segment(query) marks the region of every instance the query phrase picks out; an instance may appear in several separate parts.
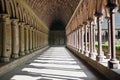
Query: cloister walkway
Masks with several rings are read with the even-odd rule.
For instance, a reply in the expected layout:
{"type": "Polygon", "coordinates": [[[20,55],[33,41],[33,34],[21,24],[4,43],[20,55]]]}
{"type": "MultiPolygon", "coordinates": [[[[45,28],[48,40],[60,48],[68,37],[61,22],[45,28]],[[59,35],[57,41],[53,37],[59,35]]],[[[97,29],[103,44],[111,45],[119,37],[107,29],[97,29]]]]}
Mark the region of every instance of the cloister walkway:
{"type": "Polygon", "coordinates": [[[89,67],[85,65],[82,61],[79,60],[64,47],[50,47],[49,49],[41,53],[32,59],[28,61],[24,64],[20,66],[9,72],[0,78],[0,80],[107,80],[102,78],[104,77],[99,76],[101,75],[99,74],[93,70],[89,67]]]}

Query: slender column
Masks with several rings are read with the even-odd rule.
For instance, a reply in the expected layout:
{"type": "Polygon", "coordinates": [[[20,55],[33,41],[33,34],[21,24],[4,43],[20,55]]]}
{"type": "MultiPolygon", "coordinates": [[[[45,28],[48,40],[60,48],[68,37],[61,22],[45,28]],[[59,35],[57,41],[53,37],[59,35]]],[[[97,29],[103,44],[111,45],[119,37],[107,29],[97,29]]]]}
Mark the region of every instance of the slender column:
{"type": "Polygon", "coordinates": [[[37,43],[38,41],[37,45],[37,49],[39,49],[39,29],[37,32],[37,43]]]}
{"type": "Polygon", "coordinates": [[[76,35],[74,30],[73,34],[74,32],[74,48],[76,51],[76,35]]]}
{"type": "Polygon", "coordinates": [[[73,31],[72,34],[72,49],[74,46],[74,42],[73,31]]]}
{"type": "Polygon", "coordinates": [[[40,34],[39,36],[40,32],[38,30],[38,50],[40,47],[40,36],[39,38],[40,34]]]}
{"type": "Polygon", "coordinates": [[[41,30],[39,36],[40,34],[39,38],[40,36],[40,49],[42,47],[41,44],[42,44],[41,35],[41,30]]]}
{"type": "Polygon", "coordinates": [[[30,45],[30,52],[33,52],[32,45],[33,45],[32,42],[33,44],[32,37],[32,31],[33,27],[30,27],[29,35],[30,33],[29,37],[30,45]]]}
{"type": "Polygon", "coordinates": [[[35,30],[35,48],[37,51],[37,30],[35,30]]]}
{"type": "Polygon", "coordinates": [[[29,52],[29,41],[28,40],[29,38],[28,35],[29,37],[28,32],[28,26],[30,25],[25,25],[25,53],[28,54],[29,52]]]}
{"type": "Polygon", "coordinates": [[[96,56],[97,54],[95,43],[96,42],[95,39],[95,24],[93,24],[93,51],[96,56]]]}
{"type": "Polygon", "coordinates": [[[73,31],[73,47],[75,50],[75,33],[73,31]]]}
{"type": "Polygon", "coordinates": [[[114,10],[116,6],[117,8],[117,6],[116,2],[113,2],[117,0],[112,1],[114,0],[109,0],[111,1],[108,1],[107,7],[111,10],[109,11],[110,13],[110,23],[111,21],[110,25],[111,29],[110,28],[111,38],[111,58],[109,62],[108,60],[108,67],[111,68],[115,69],[116,68],[117,70],[119,63],[120,62],[116,59],[116,55],[115,44],[115,14],[114,10]]]}
{"type": "Polygon", "coordinates": [[[72,31],[72,49],[74,46],[74,36],[72,31]]]}
{"type": "Polygon", "coordinates": [[[90,21],[90,50],[89,57],[93,59],[94,59],[94,55],[95,56],[93,52],[93,30],[92,21],[90,21]]]}
{"type": "Polygon", "coordinates": [[[105,18],[107,19],[108,27],[108,54],[106,56],[107,59],[110,59],[111,57],[111,35],[110,22],[110,18],[109,17],[105,18]]]}
{"type": "Polygon", "coordinates": [[[30,54],[30,25],[27,25],[28,29],[28,50],[30,54]]]}
{"type": "Polygon", "coordinates": [[[77,52],[77,30],[75,30],[75,49],[77,52]]]}
{"type": "Polygon", "coordinates": [[[89,41],[88,39],[89,43],[88,41],[88,48],[89,46],[88,51],[89,54],[90,52],[90,25],[89,23],[88,31],[88,35],[89,41]]]}
{"type": "Polygon", "coordinates": [[[10,19],[8,14],[0,14],[0,25],[2,30],[1,34],[2,32],[2,37],[1,35],[2,39],[2,46],[1,49],[2,47],[1,61],[4,62],[9,62],[10,61],[11,53],[11,26],[10,19]]]}
{"type": "Polygon", "coordinates": [[[18,19],[12,19],[11,25],[12,31],[12,58],[18,58],[19,56],[19,32],[18,23],[18,19]]]}
{"type": "Polygon", "coordinates": [[[79,27],[79,53],[81,49],[81,29],[79,27]]]}
{"type": "Polygon", "coordinates": [[[97,16],[97,20],[98,32],[98,54],[96,58],[96,59],[98,62],[102,62],[104,59],[104,55],[102,49],[102,38],[101,29],[102,31],[101,27],[102,29],[101,22],[102,24],[101,19],[101,15],[99,16],[97,16]]]}
{"type": "Polygon", "coordinates": [[[79,51],[79,29],[77,27],[77,51],[79,51]]]}
{"type": "Polygon", "coordinates": [[[84,51],[84,27],[82,25],[81,30],[81,52],[83,55],[84,51]]]}
{"type": "Polygon", "coordinates": [[[34,40],[36,40],[35,35],[35,28],[33,31],[33,48],[35,52],[35,45],[36,41],[34,40]]]}
{"type": "Polygon", "coordinates": [[[34,33],[35,29],[33,27],[32,34],[32,42],[33,40],[32,45],[33,43],[32,48],[34,52],[35,46],[35,38],[34,33]]]}
{"type": "Polygon", "coordinates": [[[20,49],[19,48],[20,53],[20,57],[21,56],[25,55],[25,51],[24,53],[25,49],[25,44],[24,46],[25,42],[25,41],[24,37],[25,39],[24,34],[24,24],[25,23],[21,22],[19,24],[19,41],[20,39],[19,43],[20,49]]]}
{"type": "Polygon", "coordinates": [[[38,49],[38,30],[36,30],[36,49],[38,49]]]}
{"type": "Polygon", "coordinates": [[[87,43],[87,22],[84,23],[85,27],[85,55],[88,56],[88,49],[87,46],[88,48],[87,43]]]}

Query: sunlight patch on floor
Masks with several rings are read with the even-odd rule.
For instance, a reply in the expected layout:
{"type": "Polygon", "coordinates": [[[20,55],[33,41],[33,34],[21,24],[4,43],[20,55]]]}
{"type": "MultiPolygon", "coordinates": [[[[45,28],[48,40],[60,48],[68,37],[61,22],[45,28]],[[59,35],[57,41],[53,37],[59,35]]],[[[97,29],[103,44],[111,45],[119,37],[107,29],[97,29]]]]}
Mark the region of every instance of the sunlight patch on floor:
{"type": "Polygon", "coordinates": [[[65,48],[61,47],[53,47],[51,48],[43,53],[44,54],[40,55],[34,60],[21,70],[21,72],[25,73],[24,75],[20,75],[20,74],[15,75],[10,79],[13,80],[84,80],[88,77],[84,71],[77,63],[70,55],[65,48]]]}

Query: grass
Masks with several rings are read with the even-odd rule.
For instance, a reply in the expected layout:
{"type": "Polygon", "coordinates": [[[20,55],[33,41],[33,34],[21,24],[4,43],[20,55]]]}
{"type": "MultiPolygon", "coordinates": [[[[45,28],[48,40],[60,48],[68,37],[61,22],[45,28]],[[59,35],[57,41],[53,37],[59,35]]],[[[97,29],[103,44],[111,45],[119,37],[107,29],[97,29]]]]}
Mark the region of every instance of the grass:
{"type": "MultiPolygon", "coordinates": [[[[119,42],[118,40],[115,46],[116,48],[116,56],[119,61],[120,59],[120,39],[119,42]]],[[[108,53],[108,42],[103,42],[102,44],[102,48],[106,56],[108,53]]],[[[98,48],[97,42],[96,44],[96,48],[98,48]]]]}

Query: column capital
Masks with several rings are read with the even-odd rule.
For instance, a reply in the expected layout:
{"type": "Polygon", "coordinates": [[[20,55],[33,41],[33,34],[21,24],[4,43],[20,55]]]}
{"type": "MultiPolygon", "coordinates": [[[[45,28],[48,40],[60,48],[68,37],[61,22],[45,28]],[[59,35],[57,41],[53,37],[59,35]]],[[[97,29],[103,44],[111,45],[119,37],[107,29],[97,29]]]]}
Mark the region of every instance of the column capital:
{"type": "Polygon", "coordinates": [[[115,9],[117,6],[117,0],[107,0],[107,4],[106,7],[111,9],[115,9]]]}
{"type": "Polygon", "coordinates": [[[33,27],[31,25],[30,30],[33,30],[33,27]]]}
{"type": "Polygon", "coordinates": [[[0,14],[0,21],[4,22],[9,21],[10,21],[10,15],[6,14],[0,14]]]}
{"type": "Polygon", "coordinates": [[[95,12],[94,16],[95,15],[96,17],[100,17],[104,14],[100,12],[95,12]]]}
{"type": "Polygon", "coordinates": [[[91,17],[89,17],[88,20],[89,22],[93,22],[91,21],[95,20],[91,17]]]}
{"type": "Polygon", "coordinates": [[[14,26],[18,25],[18,21],[20,20],[17,19],[11,19],[12,26],[14,26]]]}
{"type": "Polygon", "coordinates": [[[84,21],[83,24],[86,25],[87,25],[87,21],[84,21]]]}
{"type": "Polygon", "coordinates": [[[25,25],[25,22],[22,22],[22,21],[17,24],[21,25],[25,25]]]}

